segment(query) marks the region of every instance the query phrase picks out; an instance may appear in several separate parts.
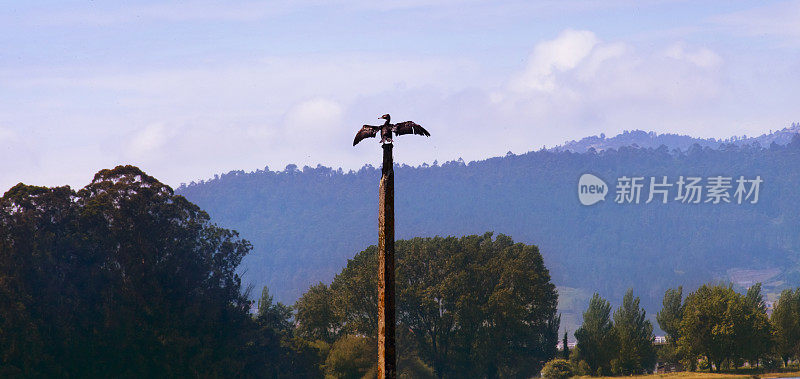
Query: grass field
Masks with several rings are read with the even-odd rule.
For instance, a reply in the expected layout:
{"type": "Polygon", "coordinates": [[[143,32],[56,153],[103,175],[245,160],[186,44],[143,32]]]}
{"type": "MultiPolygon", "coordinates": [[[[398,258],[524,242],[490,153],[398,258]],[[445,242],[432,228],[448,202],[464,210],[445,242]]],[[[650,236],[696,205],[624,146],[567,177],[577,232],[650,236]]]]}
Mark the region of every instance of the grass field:
{"type": "MultiPolygon", "coordinates": [[[[732,373],[714,373],[692,372],[684,372],[665,374],[655,374],[647,375],[629,376],[623,378],[637,378],[646,379],[663,378],[667,379],[678,378],[685,379],[696,378],[705,379],[724,378],[739,379],[752,378],[756,377],[761,378],[787,378],[796,377],[800,378],[800,371],[796,371],[792,372],[783,372],[769,373],[755,374],[740,373],[742,374],[732,373]]],[[[600,378],[609,379],[615,378],[619,379],[624,377],[602,377],[600,378]]],[[[582,378],[598,378],[596,377],[582,376],[582,378]]]]}

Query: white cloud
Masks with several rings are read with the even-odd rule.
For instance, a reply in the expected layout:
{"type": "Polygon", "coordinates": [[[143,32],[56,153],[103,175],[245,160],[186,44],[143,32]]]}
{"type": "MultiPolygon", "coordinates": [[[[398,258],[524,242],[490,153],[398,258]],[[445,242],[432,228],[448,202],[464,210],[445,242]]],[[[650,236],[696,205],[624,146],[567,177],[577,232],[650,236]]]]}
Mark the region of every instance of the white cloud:
{"type": "Polygon", "coordinates": [[[301,102],[292,108],[287,114],[285,120],[286,126],[291,129],[304,129],[315,132],[320,131],[329,130],[331,124],[339,124],[343,111],[341,106],[337,102],[321,98],[301,102]]]}
{"type": "Polygon", "coordinates": [[[526,69],[512,84],[512,88],[519,91],[534,90],[550,92],[556,88],[555,75],[560,72],[568,71],[574,68],[588,56],[598,41],[594,33],[586,31],[565,30],[556,39],[539,43],[535,48],[529,59],[526,69]]]}
{"type": "Polygon", "coordinates": [[[278,138],[281,144],[289,146],[304,146],[310,150],[317,152],[325,151],[336,137],[353,131],[353,125],[343,125],[342,120],[344,109],[338,102],[323,98],[316,98],[302,101],[291,107],[289,111],[285,114],[281,128],[281,133],[278,138]]]}
{"type": "Polygon", "coordinates": [[[722,60],[716,53],[706,48],[698,48],[694,50],[688,50],[683,43],[675,43],[664,51],[664,55],[667,57],[679,60],[685,60],[703,68],[712,68],[721,64],[722,60]]]}
{"type": "Polygon", "coordinates": [[[519,152],[603,132],[610,134],[627,129],[639,128],[664,132],[685,132],[697,135],[696,127],[709,120],[709,114],[718,114],[717,108],[724,92],[723,62],[719,55],[706,47],[686,44],[669,44],[665,46],[642,46],[620,41],[605,41],[589,31],[566,30],[552,40],[542,41],[535,46],[529,62],[501,88],[487,91],[485,108],[492,109],[484,122],[494,125],[513,125],[503,132],[506,149],[519,152]]]}
{"type": "Polygon", "coordinates": [[[595,47],[578,74],[583,80],[588,80],[597,75],[599,70],[603,68],[604,63],[610,60],[617,59],[630,52],[630,47],[625,44],[620,42],[614,43],[606,43],[600,44],[595,47]]]}
{"type": "MultiPolygon", "coordinates": [[[[510,99],[523,104],[544,119],[553,116],[556,109],[579,113],[587,107],[601,108],[624,104],[638,103],[657,104],[662,107],[678,104],[693,104],[699,101],[714,98],[719,92],[719,73],[714,69],[723,62],[715,52],[703,47],[689,48],[682,44],[676,44],[659,52],[639,51],[626,43],[601,41],[592,32],[567,30],[553,40],[541,42],[535,47],[531,60],[523,71],[508,83],[509,92],[504,96],[495,94],[491,97],[496,102],[501,98],[510,99]]],[[[612,107],[603,111],[611,114],[616,112],[612,107]]]]}
{"type": "Polygon", "coordinates": [[[136,133],[130,141],[128,145],[128,151],[130,156],[135,159],[144,159],[148,157],[166,144],[168,137],[168,131],[163,123],[154,123],[145,127],[136,133]]]}

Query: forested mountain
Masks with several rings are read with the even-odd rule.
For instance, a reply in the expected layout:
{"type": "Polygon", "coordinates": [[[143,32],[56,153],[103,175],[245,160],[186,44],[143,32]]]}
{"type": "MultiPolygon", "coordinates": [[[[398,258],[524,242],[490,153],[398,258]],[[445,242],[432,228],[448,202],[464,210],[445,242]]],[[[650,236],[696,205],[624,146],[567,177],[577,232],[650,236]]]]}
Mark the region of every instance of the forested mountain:
{"type": "MultiPolygon", "coordinates": [[[[582,153],[546,150],[465,163],[461,160],[423,167],[398,166],[395,170],[397,238],[478,234],[493,231],[511,236],[517,241],[538,245],[559,292],[559,308],[564,314],[561,325],[573,331],[594,290],[617,305],[628,288],[634,288],[652,319],[667,288],[682,285],[688,289],[710,280],[731,281],[741,289],[761,280],[766,293],[774,294],[784,287],[800,285],[800,204],[798,200],[800,180],[800,136],[785,144],[723,144],[715,148],[694,145],[686,149],[623,147],[582,153]],[[598,203],[587,207],[578,202],[578,178],[588,172],[607,182],[610,193],[598,203]],[[640,204],[615,203],[617,179],[624,177],[644,177],[640,204]],[[677,202],[677,183],[680,177],[702,177],[702,198],[700,204],[677,202]],[[705,203],[710,177],[731,177],[730,203],[705,203]],[[761,179],[758,202],[752,205],[752,196],[738,205],[734,194],[739,176],[761,179]],[[668,203],[662,204],[660,195],[647,204],[651,176],[660,183],[664,175],[671,184],[668,203]]],[[[258,288],[266,284],[280,301],[291,303],[317,281],[329,282],[356,253],[377,242],[377,184],[381,170],[368,166],[351,173],[319,166],[299,169],[292,164],[282,171],[231,172],[210,180],[179,187],[178,192],[207,211],[220,226],[235,229],[253,244],[253,252],[243,260],[244,281],[258,288]]]]}
{"type": "Polygon", "coordinates": [[[605,135],[586,137],[578,141],[571,141],[550,150],[557,151],[587,152],[591,148],[600,151],[613,148],[628,147],[657,148],[663,144],[671,149],[685,150],[696,144],[702,147],[718,148],[724,144],[731,144],[739,146],[750,145],[768,146],[773,143],[782,144],[789,143],[794,135],[800,131],[800,123],[793,123],[790,127],[756,137],[738,136],[723,139],[707,138],[707,139],[675,134],[660,134],[640,130],[626,131],[614,137],[606,138],[605,135]]]}

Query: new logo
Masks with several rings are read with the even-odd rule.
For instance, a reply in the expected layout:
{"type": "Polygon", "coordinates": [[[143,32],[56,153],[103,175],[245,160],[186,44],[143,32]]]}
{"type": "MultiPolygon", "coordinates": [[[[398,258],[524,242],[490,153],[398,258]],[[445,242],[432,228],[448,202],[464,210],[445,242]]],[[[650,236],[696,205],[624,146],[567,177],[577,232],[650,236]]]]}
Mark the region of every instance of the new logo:
{"type": "Polygon", "coordinates": [[[608,192],[608,187],[603,180],[591,174],[584,174],[579,178],[578,187],[578,197],[581,204],[588,206],[604,200],[608,192]]]}

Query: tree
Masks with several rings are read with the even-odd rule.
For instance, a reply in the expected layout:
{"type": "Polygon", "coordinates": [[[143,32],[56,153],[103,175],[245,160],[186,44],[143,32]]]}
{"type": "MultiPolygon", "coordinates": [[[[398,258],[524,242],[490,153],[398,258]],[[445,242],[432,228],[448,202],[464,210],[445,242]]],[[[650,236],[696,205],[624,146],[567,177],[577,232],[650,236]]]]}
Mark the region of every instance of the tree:
{"type": "Polygon", "coordinates": [[[749,288],[744,298],[746,310],[742,334],[747,342],[741,344],[741,350],[738,355],[743,358],[748,360],[752,366],[758,367],[760,361],[762,357],[769,353],[773,346],[772,331],[772,326],[767,315],[767,308],[761,292],[761,283],[757,283],[749,288]]]}
{"type": "Polygon", "coordinates": [[[800,357],[800,288],[796,288],[795,290],[787,289],[782,292],[778,300],[775,304],[773,312],[771,316],[771,322],[774,327],[775,349],[777,353],[783,361],[786,367],[790,359],[800,357]]]}
{"type": "Polygon", "coordinates": [[[583,314],[583,322],[581,326],[575,333],[577,341],[577,352],[579,361],[585,361],[592,375],[603,375],[611,373],[611,360],[614,358],[618,343],[610,313],[611,307],[610,303],[595,293],[590,301],[588,308],[583,314]]]}
{"type": "Polygon", "coordinates": [[[568,334],[566,330],[565,330],[562,343],[563,348],[563,352],[562,356],[564,360],[569,360],[570,354],[570,352],[568,344],[568,334]]]}
{"type": "Polygon", "coordinates": [[[721,370],[723,361],[727,359],[732,360],[744,358],[745,345],[750,343],[755,331],[762,327],[756,322],[758,318],[749,306],[745,297],[735,292],[731,286],[713,285],[706,284],[688,296],[685,303],[684,316],[681,322],[679,346],[690,356],[703,355],[713,364],[717,371],[721,370]]]}
{"type": "Polygon", "coordinates": [[[680,337],[680,323],[682,319],[684,307],[682,303],[682,286],[675,289],[669,289],[665,292],[662,304],[662,310],[656,314],[656,319],[660,327],[666,334],[666,338],[669,343],[676,344],[680,337]]]}
{"type": "Polygon", "coordinates": [[[333,343],[337,332],[341,328],[334,312],[333,304],[331,300],[333,293],[326,284],[320,283],[310,287],[302,297],[298,299],[294,307],[297,311],[296,315],[297,325],[297,334],[303,338],[311,341],[318,340],[324,341],[327,343],[333,343]]]}
{"type": "Polygon", "coordinates": [[[294,327],[291,321],[293,309],[279,302],[274,302],[266,285],[262,290],[262,294],[258,302],[258,310],[255,319],[259,327],[255,344],[256,350],[261,354],[265,363],[264,367],[256,368],[257,372],[252,374],[270,378],[287,377],[311,377],[320,376],[322,359],[318,347],[294,335],[294,327]]]}
{"type": "Polygon", "coordinates": [[[678,350],[678,342],[680,338],[680,326],[683,316],[684,306],[682,302],[682,286],[675,289],[669,289],[665,292],[662,303],[662,310],[656,314],[656,319],[661,329],[666,333],[667,345],[662,349],[663,353],[662,358],[669,362],[676,363],[681,360],[678,350]]]}
{"type": "Polygon", "coordinates": [[[252,347],[255,324],[248,314],[250,303],[241,292],[241,284],[236,269],[251,246],[236,233],[211,224],[207,213],[132,165],[98,172],[90,184],[76,192],[68,187],[45,188],[18,184],[0,198],[0,328],[0,354],[2,374],[26,376],[108,377],[119,376],[241,376],[247,368],[264,364],[252,347]]]}
{"type": "MultiPolygon", "coordinates": [[[[504,376],[531,376],[537,374],[545,363],[556,355],[559,319],[556,312],[557,294],[536,246],[514,243],[508,236],[487,234],[482,236],[419,238],[396,242],[397,286],[398,350],[410,356],[417,355],[424,363],[433,367],[438,376],[458,377],[473,373],[489,377],[504,376]]],[[[319,296],[320,287],[303,295],[297,304],[316,304],[313,308],[326,309],[321,303],[327,300],[332,308],[333,319],[318,324],[334,326],[333,339],[355,334],[373,338],[376,334],[377,316],[377,248],[371,246],[355,256],[332,282],[327,297],[319,296]]],[[[299,310],[298,323],[310,325],[315,324],[311,316],[301,316],[299,310]]]]}
{"type": "MultiPolygon", "coordinates": [[[[447,286],[446,281],[451,278],[462,288],[450,287],[444,303],[450,308],[460,329],[455,336],[461,347],[471,345],[468,355],[456,348],[455,355],[461,359],[467,358],[469,363],[462,366],[466,372],[480,372],[489,377],[526,377],[538,374],[544,364],[555,356],[560,318],[557,314],[557,294],[537,247],[513,242],[510,237],[501,234],[492,241],[492,233],[464,238],[460,241],[462,254],[452,254],[447,276],[431,283],[441,288],[447,286]],[[459,273],[459,267],[468,274],[459,273]]],[[[436,310],[432,307],[421,311],[407,303],[403,313],[410,316],[406,325],[415,325],[418,332],[428,333],[426,326],[412,322],[420,319],[413,314],[422,315],[436,310]]],[[[409,259],[411,263],[422,269],[425,265],[423,255],[409,259]]],[[[437,253],[446,258],[450,249],[445,248],[437,253]]],[[[423,277],[434,278],[436,271],[431,271],[423,277]]],[[[411,249],[415,252],[425,252],[421,249],[411,249]]],[[[406,280],[414,277],[403,274],[406,280]]]]}
{"type": "Polygon", "coordinates": [[[656,362],[656,355],[653,343],[655,338],[651,322],[646,319],[646,311],[639,306],[639,298],[633,296],[632,290],[628,290],[623,299],[622,305],[614,313],[614,330],[618,340],[618,353],[614,367],[615,374],[631,375],[651,372],[656,362]]]}
{"type": "Polygon", "coordinates": [[[291,318],[293,313],[291,308],[279,302],[273,302],[273,296],[270,295],[268,288],[264,285],[261,296],[258,302],[257,321],[262,325],[272,329],[279,334],[291,333],[293,329],[291,318]]]}
{"type": "MultiPolygon", "coordinates": [[[[330,286],[330,291],[334,294],[330,298],[336,319],[335,323],[342,326],[336,335],[358,334],[377,339],[378,307],[377,253],[377,246],[373,245],[349,260],[346,266],[340,274],[336,275],[330,286]]],[[[400,266],[398,249],[396,243],[396,257],[400,266]]],[[[305,295],[300,299],[305,301],[305,295]]]]}

